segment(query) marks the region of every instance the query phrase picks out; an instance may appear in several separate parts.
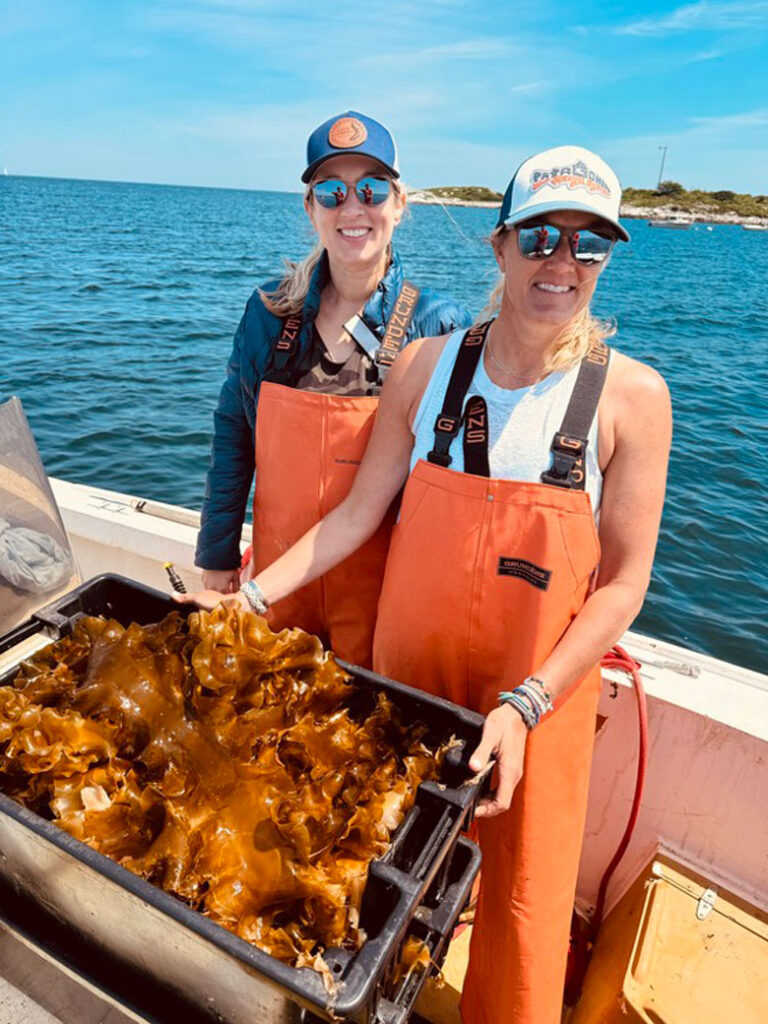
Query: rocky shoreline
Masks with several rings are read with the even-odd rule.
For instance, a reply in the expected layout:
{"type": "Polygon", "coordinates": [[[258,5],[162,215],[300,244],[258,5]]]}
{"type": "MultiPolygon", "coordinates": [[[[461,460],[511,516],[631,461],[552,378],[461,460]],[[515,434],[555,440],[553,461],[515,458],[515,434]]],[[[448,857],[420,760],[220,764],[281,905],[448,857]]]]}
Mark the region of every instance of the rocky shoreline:
{"type": "MultiPolygon", "coordinates": [[[[684,217],[693,223],[737,225],[751,225],[768,228],[768,217],[744,216],[728,212],[717,212],[703,208],[688,210],[676,208],[674,204],[666,206],[639,206],[622,203],[620,216],[629,219],[661,220],[684,217]]],[[[408,193],[408,202],[418,205],[434,205],[472,207],[486,209],[498,209],[501,202],[462,199],[453,197],[438,197],[428,192],[420,190],[414,190],[408,193]]]]}
{"type": "Polygon", "coordinates": [[[440,197],[423,190],[409,190],[407,194],[409,203],[419,205],[459,206],[492,209],[498,209],[502,200],[472,200],[446,196],[440,197]]]}
{"type": "Polygon", "coordinates": [[[768,217],[764,218],[753,216],[743,216],[730,212],[717,212],[703,208],[688,210],[673,206],[638,206],[627,204],[621,204],[620,217],[631,219],[663,220],[684,217],[693,223],[739,225],[753,225],[763,227],[768,227],[768,217]]]}

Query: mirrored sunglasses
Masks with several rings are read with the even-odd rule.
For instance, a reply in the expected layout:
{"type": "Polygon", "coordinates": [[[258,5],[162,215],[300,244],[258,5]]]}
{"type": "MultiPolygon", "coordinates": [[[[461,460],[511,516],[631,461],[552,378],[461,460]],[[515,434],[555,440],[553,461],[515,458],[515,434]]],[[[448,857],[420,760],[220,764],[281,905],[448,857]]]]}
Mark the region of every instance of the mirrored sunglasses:
{"type": "Polygon", "coordinates": [[[591,266],[603,263],[608,257],[616,241],[616,236],[607,231],[601,232],[586,228],[567,230],[548,223],[515,227],[519,251],[526,258],[534,260],[547,259],[555,252],[563,235],[567,238],[572,256],[580,265],[591,266]]]}
{"type": "Polygon", "coordinates": [[[353,188],[360,203],[364,205],[379,205],[385,202],[390,193],[391,179],[371,176],[365,176],[352,184],[348,184],[340,179],[330,179],[317,182],[311,186],[311,192],[319,204],[325,208],[335,208],[340,206],[344,203],[351,187],[353,188]]]}

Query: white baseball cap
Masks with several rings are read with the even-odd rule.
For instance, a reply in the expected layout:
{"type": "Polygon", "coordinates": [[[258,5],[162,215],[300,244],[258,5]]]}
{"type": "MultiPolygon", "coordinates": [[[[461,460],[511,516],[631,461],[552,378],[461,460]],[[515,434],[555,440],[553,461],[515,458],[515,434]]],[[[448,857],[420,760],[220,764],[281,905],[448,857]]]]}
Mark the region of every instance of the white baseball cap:
{"type": "Polygon", "coordinates": [[[543,152],[524,161],[516,171],[504,195],[497,226],[511,226],[542,214],[562,210],[576,210],[590,213],[608,222],[614,227],[622,240],[629,241],[629,234],[619,221],[621,186],[615,173],[600,157],[585,148],[577,146],[561,146],[543,152]]]}

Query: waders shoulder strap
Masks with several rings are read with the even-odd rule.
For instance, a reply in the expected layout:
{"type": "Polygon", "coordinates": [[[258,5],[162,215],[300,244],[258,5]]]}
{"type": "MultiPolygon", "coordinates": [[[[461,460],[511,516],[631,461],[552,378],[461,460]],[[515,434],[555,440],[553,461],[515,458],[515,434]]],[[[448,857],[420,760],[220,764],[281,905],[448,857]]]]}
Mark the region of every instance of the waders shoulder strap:
{"type": "Polygon", "coordinates": [[[463,442],[464,469],[466,473],[490,477],[490,472],[488,450],[488,415],[486,401],[482,396],[472,396],[468,401],[465,408],[463,442]]]}
{"type": "Polygon", "coordinates": [[[265,381],[293,386],[295,376],[297,369],[297,357],[299,349],[299,338],[303,322],[302,317],[292,315],[283,319],[280,334],[273,347],[271,359],[264,377],[265,381]]]}
{"type": "MultiPolygon", "coordinates": [[[[371,356],[377,368],[379,388],[382,384],[386,373],[399,353],[411,323],[420,294],[420,289],[406,280],[401,289],[381,343],[358,316],[354,317],[344,326],[357,343],[371,356]],[[374,351],[368,340],[373,340],[376,346],[374,351]]],[[[288,316],[282,322],[281,332],[273,348],[271,359],[264,380],[294,386],[299,367],[299,338],[303,322],[301,316],[288,316]]]]}
{"type": "Polygon", "coordinates": [[[451,464],[450,446],[461,428],[464,401],[479,361],[488,330],[492,321],[471,327],[465,334],[459,348],[443,402],[443,407],[436,420],[434,428],[435,438],[434,446],[427,456],[429,462],[446,467],[451,464]]]}
{"type": "Polygon", "coordinates": [[[398,296],[381,342],[360,316],[356,314],[342,326],[368,355],[373,362],[371,377],[375,393],[380,391],[387,373],[402,348],[416,308],[421,291],[410,282],[405,281],[398,296]]]}
{"type": "Polygon", "coordinates": [[[374,360],[378,368],[381,385],[390,367],[394,362],[403,345],[417,305],[420,294],[420,289],[408,281],[404,281],[390,317],[383,337],[374,360]]]}
{"type": "Polygon", "coordinates": [[[584,490],[586,481],[585,462],[589,431],[595,416],[607,374],[610,357],[610,349],[600,341],[587,354],[581,363],[574,388],[559,431],[554,436],[550,449],[553,457],[551,466],[541,474],[541,482],[570,489],[584,490]]]}

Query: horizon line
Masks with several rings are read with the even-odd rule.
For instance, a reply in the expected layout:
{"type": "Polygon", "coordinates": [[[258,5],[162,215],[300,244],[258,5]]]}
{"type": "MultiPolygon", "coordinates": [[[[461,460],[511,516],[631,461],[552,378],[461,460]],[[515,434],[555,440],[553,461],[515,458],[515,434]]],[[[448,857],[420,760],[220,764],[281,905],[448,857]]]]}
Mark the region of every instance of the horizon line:
{"type": "Polygon", "coordinates": [[[254,191],[275,192],[279,194],[303,194],[301,190],[293,191],[288,189],[260,188],[250,186],[234,186],[194,184],[154,181],[142,181],[122,179],[85,178],[51,174],[23,174],[11,172],[4,168],[5,173],[0,174],[0,178],[19,178],[39,180],[73,181],[89,183],[125,184],[152,187],[210,189],[233,191],[254,191]]]}
{"type": "MultiPolygon", "coordinates": [[[[21,174],[10,172],[4,164],[0,180],[4,178],[19,178],[39,180],[72,181],[88,183],[121,184],[154,187],[200,189],[231,191],[264,192],[289,195],[303,195],[303,190],[284,189],[249,186],[238,186],[195,184],[155,181],[140,181],[124,179],[96,178],[86,178],[49,174],[21,174]]],[[[473,184],[457,185],[447,185],[443,184],[423,187],[406,186],[407,192],[425,192],[440,188],[486,188],[492,191],[498,191],[490,186],[473,184]]],[[[645,187],[632,185],[622,186],[622,194],[628,190],[655,192],[656,188],[652,186],[645,187]]],[[[682,185],[684,192],[705,192],[710,194],[716,191],[726,191],[721,188],[712,189],[694,188],[682,185]]],[[[753,198],[764,193],[737,192],[734,188],[735,195],[743,195],[753,198]]]]}

